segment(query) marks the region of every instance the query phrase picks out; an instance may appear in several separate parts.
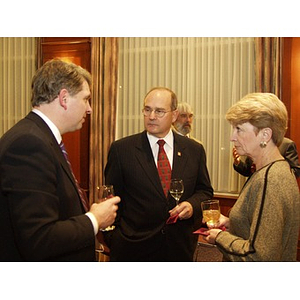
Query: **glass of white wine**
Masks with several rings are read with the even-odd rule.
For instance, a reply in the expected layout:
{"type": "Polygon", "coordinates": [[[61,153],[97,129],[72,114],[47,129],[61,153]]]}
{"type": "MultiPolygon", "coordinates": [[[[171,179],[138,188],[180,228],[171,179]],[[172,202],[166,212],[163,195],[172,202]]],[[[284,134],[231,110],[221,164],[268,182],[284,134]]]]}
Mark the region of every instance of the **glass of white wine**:
{"type": "Polygon", "coordinates": [[[184,191],[184,189],[183,180],[179,179],[171,179],[169,193],[170,191],[171,196],[175,199],[176,203],[177,206],[178,204],[180,199],[184,191]]]}
{"type": "MultiPolygon", "coordinates": [[[[114,190],[113,185],[102,185],[97,187],[98,191],[98,198],[99,198],[98,202],[101,202],[107,200],[109,198],[115,197],[114,196],[114,190]]],[[[103,229],[100,230],[102,231],[110,231],[114,229],[116,227],[112,225],[113,226],[109,226],[103,229]]]]}
{"type": "Polygon", "coordinates": [[[206,223],[209,229],[216,228],[218,228],[218,224],[220,216],[220,209],[219,200],[207,200],[202,202],[201,203],[201,204],[203,215],[204,220],[206,223]]]}

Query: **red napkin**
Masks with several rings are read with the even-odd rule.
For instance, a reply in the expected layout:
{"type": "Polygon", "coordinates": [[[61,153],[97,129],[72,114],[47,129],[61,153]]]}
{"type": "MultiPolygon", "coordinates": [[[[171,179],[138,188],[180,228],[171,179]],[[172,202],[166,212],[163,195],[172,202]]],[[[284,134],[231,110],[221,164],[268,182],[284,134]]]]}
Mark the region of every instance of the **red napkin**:
{"type": "MultiPolygon", "coordinates": [[[[200,228],[192,233],[197,234],[198,234],[202,235],[207,236],[209,235],[208,230],[210,229],[203,227],[200,228]]],[[[223,226],[218,229],[221,229],[222,231],[226,231],[226,227],[224,226],[223,226]]]]}
{"type": "Polygon", "coordinates": [[[203,228],[200,228],[192,233],[197,234],[198,234],[202,235],[207,236],[209,235],[208,230],[208,228],[207,228],[201,227],[203,228]]]}
{"type": "Polygon", "coordinates": [[[176,223],[179,216],[179,214],[177,214],[173,216],[168,218],[168,221],[167,219],[166,224],[171,224],[176,223]]]}

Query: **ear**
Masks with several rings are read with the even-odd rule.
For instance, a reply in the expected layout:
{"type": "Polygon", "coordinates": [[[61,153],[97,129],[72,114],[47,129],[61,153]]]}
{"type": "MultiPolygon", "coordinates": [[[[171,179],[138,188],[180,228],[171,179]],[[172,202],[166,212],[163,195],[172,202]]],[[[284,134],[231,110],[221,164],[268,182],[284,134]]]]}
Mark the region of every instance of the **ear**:
{"type": "Polygon", "coordinates": [[[271,140],[272,136],[272,129],[270,128],[264,128],[261,130],[264,141],[269,142],[271,140]]]}
{"type": "Polygon", "coordinates": [[[176,121],[179,114],[179,113],[177,109],[173,111],[172,114],[172,123],[174,123],[176,121]]]}
{"type": "Polygon", "coordinates": [[[68,96],[69,95],[67,90],[66,89],[62,89],[59,93],[59,95],[58,96],[60,105],[66,110],[67,110],[67,106],[68,96]]]}

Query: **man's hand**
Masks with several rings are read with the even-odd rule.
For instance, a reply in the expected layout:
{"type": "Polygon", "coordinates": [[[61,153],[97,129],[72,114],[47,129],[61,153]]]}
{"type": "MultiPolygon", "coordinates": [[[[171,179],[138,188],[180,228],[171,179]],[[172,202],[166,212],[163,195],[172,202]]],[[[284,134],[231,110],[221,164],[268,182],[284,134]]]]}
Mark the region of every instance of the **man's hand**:
{"type": "Polygon", "coordinates": [[[185,201],[178,204],[178,205],[171,210],[169,212],[171,217],[177,214],[179,215],[179,219],[189,219],[193,214],[193,208],[191,204],[189,202],[185,201]]]}
{"type": "Polygon", "coordinates": [[[116,214],[118,207],[117,205],[120,201],[120,197],[116,196],[99,203],[94,203],[91,207],[90,211],[96,218],[100,229],[106,228],[114,223],[117,213],[116,214]]]}

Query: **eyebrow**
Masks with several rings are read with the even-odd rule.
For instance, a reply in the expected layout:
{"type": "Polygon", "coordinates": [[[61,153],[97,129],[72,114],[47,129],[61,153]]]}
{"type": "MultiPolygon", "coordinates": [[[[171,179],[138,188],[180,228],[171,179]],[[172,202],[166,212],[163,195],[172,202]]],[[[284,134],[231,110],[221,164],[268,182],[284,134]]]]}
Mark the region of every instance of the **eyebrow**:
{"type": "Polygon", "coordinates": [[[147,108],[155,110],[166,110],[166,108],[156,108],[158,107],[154,108],[153,108],[149,106],[144,106],[144,108],[147,108]]]}

